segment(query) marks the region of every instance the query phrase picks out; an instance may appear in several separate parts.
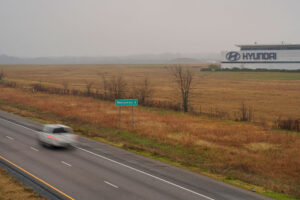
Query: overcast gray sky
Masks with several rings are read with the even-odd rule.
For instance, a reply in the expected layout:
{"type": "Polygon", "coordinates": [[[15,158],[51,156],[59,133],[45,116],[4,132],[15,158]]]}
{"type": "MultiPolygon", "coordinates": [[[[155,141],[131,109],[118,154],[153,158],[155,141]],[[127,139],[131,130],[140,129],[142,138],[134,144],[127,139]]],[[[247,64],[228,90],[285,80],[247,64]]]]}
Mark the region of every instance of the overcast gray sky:
{"type": "Polygon", "coordinates": [[[115,56],[136,54],[161,53],[169,52],[174,53],[189,53],[218,52],[228,49],[234,49],[234,44],[249,43],[279,43],[283,41],[287,43],[300,43],[300,0],[295,0],[0,0],[0,54],[31,57],[42,56],[115,56]]]}

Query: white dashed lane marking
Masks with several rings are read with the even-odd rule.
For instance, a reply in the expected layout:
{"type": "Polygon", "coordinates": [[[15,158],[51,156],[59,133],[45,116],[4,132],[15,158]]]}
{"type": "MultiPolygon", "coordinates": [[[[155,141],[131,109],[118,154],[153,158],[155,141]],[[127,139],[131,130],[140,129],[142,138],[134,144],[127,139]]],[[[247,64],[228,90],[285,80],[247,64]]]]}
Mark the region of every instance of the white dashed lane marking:
{"type": "Polygon", "coordinates": [[[202,197],[206,199],[212,200],[216,200],[214,199],[209,197],[202,194],[198,193],[194,191],[181,186],[166,180],[153,175],[143,171],[130,166],[124,164],[106,157],[95,153],[79,147],[78,146],[74,146],[78,149],[86,152],[96,156],[102,158],[111,162],[122,166],[126,168],[128,168],[135,171],[161,181],[168,184],[181,189],[189,192],[202,197]]]}
{"type": "Polygon", "coordinates": [[[105,181],[103,182],[115,188],[119,188],[119,187],[107,181],[105,181]]]}
{"type": "Polygon", "coordinates": [[[73,166],[72,165],[63,161],[61,161],[61,163],[68,166],[69,167],[73,166]]]}
{"type": "Polygon", "coordinates": [[[30,149],[31,149],[38,152],[39,150],[33,147],[30,147],[30,149]]]}
{"type": "Polygon", "coordinates": [[[11,140],[13,140],[15,139],[9,136],[7,136],[5,137],[11,140]]]}
{"type": "MultiPolygon", "coordinates": [[[[158,180],[160,180],[160,181],[168,184],[181,189],[199,196],[210,200],[216,200],[207,196],[194,191],[176,184],[174,183],[158,177],[143,171],[130,166],[124,164],[117,161],[113,160],[101,155],[97,154],[86,149],[75,146],[75,148],[86,152],[93,155],[109,161],[113,163],[117,164],[124,167],[140,173],[158,180]]],[[[28,130],[30,130],[36,134],[38,133],[38,132],[32,129],[16,123],[9,121],[5,119],[0,118],[0,120],[2,120],[20,127],[22,127],[28,130]]],[[[71,167],[71,165],[62,161],[60,161],[64,164],[71,167]]],[[[104,182],[107,184],[112,186],[111,183],[107,182],[104,182]]],[[[115,186],[114,184],[113,188],[115,186]]],[[[116,187],[118,187],[117,185],[116,187]]]]}

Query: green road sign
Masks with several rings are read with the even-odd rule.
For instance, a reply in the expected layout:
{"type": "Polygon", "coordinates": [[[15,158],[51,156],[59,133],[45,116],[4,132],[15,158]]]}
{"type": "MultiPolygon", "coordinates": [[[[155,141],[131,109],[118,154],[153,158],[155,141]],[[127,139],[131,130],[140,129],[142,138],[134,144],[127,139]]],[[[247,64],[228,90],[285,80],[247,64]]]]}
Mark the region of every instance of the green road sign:
{"type": "Polygon", "coordinates": [[[120,106],[134,106],[138,105],[138,100],[136,99],[119,99],[115,100],[115,105],[120,106]]]}

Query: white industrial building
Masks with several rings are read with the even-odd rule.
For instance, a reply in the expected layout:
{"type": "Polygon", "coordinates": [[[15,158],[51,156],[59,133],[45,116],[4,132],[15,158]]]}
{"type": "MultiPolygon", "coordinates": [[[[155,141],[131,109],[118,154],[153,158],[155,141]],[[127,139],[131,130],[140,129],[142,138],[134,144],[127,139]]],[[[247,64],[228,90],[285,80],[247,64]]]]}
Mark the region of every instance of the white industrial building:
{"type": "Polygon", "coordinates": [[[260,68],[267,69],[280,69],[291,70],[300,69],[300,44],[291,44],[269,45],[265,45],[256,44],[252,45],[235,45],[241,49],[238,51],[226,51],[222,52],[222,57],[221,68],[233,68],[262,69],[260,68]]]}

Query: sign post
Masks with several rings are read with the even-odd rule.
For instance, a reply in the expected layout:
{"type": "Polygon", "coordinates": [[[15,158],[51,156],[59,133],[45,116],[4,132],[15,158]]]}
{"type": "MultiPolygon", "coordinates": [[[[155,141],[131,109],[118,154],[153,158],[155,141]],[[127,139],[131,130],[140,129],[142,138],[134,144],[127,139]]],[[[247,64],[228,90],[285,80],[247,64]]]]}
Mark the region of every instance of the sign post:
{"type": "Polygon", "coordinates": [[[134,107],[132,105],[132,131],[134,131],[134,107]]]}
{"type": "Polygon", "coordinates": [[[121,117],[122,119],[121,114],[121,107],[124,106],[132,106],[132,131],[134,131],[134,106],[138,105],[138,100],[136,99],[119,99],[115,100],[115,102],[116,107],[117,106],[121,106],[119,108],[119,131],[121,131],[121,123],[122,125],[121,117]]]}
{"type": "Polygon", "coordinates": [[[121,131],[121,105],[119,108],[119,131],[121,131]]]}

